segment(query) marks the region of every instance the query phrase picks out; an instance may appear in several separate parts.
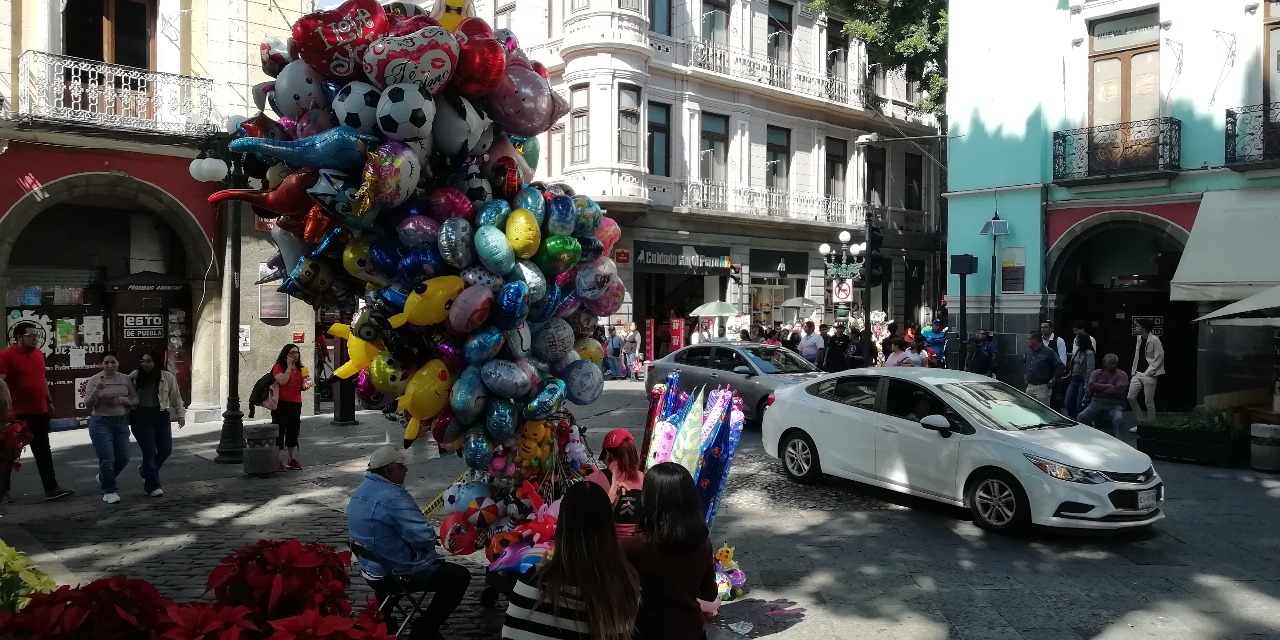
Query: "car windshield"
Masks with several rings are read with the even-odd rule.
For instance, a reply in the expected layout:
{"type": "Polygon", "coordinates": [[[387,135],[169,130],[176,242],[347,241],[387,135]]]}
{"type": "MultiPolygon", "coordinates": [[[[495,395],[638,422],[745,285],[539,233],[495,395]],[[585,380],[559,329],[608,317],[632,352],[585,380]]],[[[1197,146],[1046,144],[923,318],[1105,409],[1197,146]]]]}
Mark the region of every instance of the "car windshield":
{"type": "Polygon", "coordinates": [[[818,370],[807,361],[788,350],[780,347],[765,345],[746,347],[741,349],[754,366],[764,374],[789,374],[814,372],[818,370]]]}
{"type": "Polygon", "coordinates": [[[1022,430],[1067,427],[1075,423],[1026,395],[1001,382],[956,382],[937,385],[937,389],[964,406],[990,428],[1002,430],[1022,430]]]}

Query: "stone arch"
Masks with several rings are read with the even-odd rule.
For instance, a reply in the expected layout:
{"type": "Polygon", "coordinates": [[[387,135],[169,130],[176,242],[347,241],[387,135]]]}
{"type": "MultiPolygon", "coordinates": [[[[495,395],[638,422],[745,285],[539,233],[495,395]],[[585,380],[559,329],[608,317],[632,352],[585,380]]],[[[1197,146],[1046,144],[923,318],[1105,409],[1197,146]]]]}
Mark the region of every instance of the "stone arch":
{"type": "Polygon", "coordinates": [[[1156,232],[1182,248],[1186,246],[1190,232],[1172,221],[1149,213],[1133,210],[1113,210],[1090,216],[1070,227],[1046,252],[1046,263],[1049,269],[1045,282],[1049,293],[1057,293],[1063,269],[1071,256],[1092,238],[1105,231],[1124,228],[1139,229],[1156,232]]]}
{"type": "Polygon", "coordinates": [[[156,214],[170,225],[186,249],[186,271],[194,279],[217,278],[221,266],[215,261],[212,242],[192,212],[170,193],[154,184],[127,174],[115,172],[73,174],[51,181],[29,192],[11,206],[0,220],[0,278],[4,277],[15,243],[26,226],[40,214],[58,204],[78,199],[109,196],[126,199],[135,203],[143,210],[156,214]]]}

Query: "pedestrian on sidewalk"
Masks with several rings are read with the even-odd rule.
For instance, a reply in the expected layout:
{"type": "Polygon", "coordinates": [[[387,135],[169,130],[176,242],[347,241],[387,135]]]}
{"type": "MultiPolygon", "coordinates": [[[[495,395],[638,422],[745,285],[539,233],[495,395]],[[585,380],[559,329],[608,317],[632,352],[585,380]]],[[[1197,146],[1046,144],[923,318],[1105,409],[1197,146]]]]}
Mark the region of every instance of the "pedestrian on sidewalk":
{"type": "Polygon", "coordinates": [[[117,484],[117,477],[129,463],[129,411],[138,405],[138,395],[129,376],[119,372],[119,360],[115,351],[105,351],[102,360],[102,371],[89,378],[86,383],[87,395],[84,402],[91,411],[89,423],[89,434],[99,462],[99,472],[97,477],[103,496],[103,501],[110,505],[120,502],[117,484]]]}
{"type": "Polygon", "coordinates": [[[159,470],[172,452],[172,434],[171,421],[176,420],[180,429],[185,426],[185,409],[176,378],[167,368],[155,352],[145,352],[140,360],[139,369],[132,372],[129,376],[138,395],[138,406],[130,413],[129,420],[134,437],[142,451],[142,463],[138,469],[143,481],[143,492],[152,497],[160,497],[164,494],[159,477],[159,470]]]}
{"type": "Polygon", "coordinates": [[[627,561],[618,542],[607,493],[594,482],[580,482],[569,486],[561,501],[555,539],[555,553],[532,572],[520,575],[510,595],[501,637],[522,640],[560,639],[565,640],[631,640],[640,603],[640,586],[636,572],[627,561]]]}
{"type": "Polygon", "coordinates": [[[624,371],[624,364],[623,349],[625,345],[625,340],[622,336],[618,334],[616,327],[611,326],[608,331],[609,335],[606,344],[607,353],[608,353],[609,372],[611,376],[616,379],[627,377],[624,371]]]}
{"type": "Polygon", "coordinates": [[[835,325],[835,335],[828,337],[822,369],[828,372],[839,372],[850,368],[850,352],[852,344],[851,338],[845,333],[846,327],[843,323],[835,325]]]}
{"type": "Polygon", "coordinates": [[[604,439],[599,461],[606,466],[587,477],[607,491],[614,508],[615,527],[620,540],[625,540],[635,535],[639,517],[639,512],[645,475],[640,455],[635,446],[634,436],[625,429],[617,428],[607,433],[604,439]]]}
{"type": "Polygon", "coordinates": [[[1129,385],[1128,377],[1124,371],[1118,368],[1118,356],[1114,354],[1106,354],[1102,359],[1102,368],[1093,371],[1089,374],[1086,390],[1090,398],[1088,404],[1078,415],[1077,420],[1083,424],[1098,427],[1097,421],[1104,414],[1110,418],[1111,433],[1119,438],[1124,422],[1125,395],[1129,385]]]}
{"type": "MultiPolygon", "coordinates": [[[[1136,336],[1133,364],[1133,374],[1130,379],[1127,397],[1129,405],[1136,416],[1142,415],[1138,399],[1142,394],[1146,407],[1146,417],[1148,422],[1154,419],[1156,413],[1155,396],[1159,376],[1165,373],[1165,353],[1160,337],[1152,333],[1155,324],[1148,318],[1141,318],[1136,321],[1136,336]]],[[[1130,430],[1136,433],[1136,426],[1130,430]]]]}
{"type": "Polygon", "coordinates": [[[304,367],[300,363],[300,351],[297,345],[290,343],[283,347],[271,372],[278,387],[278,400],[276,408],[271,413],[273,422],[278,425],[279,431],[277,445],[282,454],[278,464],[278,471],[293,470],[301,470],[302,466],[298,458],[300,425],[302,406],[302,392],[312,387],[304,367]]]}
{"type": "Polygon", "coordinates": [[[631,322],[628,326],[627,332],[624,338],[624,344],[622,349],[624,370],[623,368],[623,377],[628,377],[633,380],[639,380],[638,369],[636,363],[640,353],[641,339],[635,322],[631,322]]]}
{"type": "Polygon", "coordinates": [[[1027,349],[1024,355],[1024,376],[1026,384],[1026,393],[1047,406],[1050,405],[1053,390],[1065,371],[1065,366],[1055,350],[1045,345],[1043,331],[1031,331],[1027,338],[1027,349]]]}
{"type": "MultiPolygon", "coordinates": [[[[1057,354],[1060,363],[1065,366],[1069,361],[1069,354],[1066,341],[1061,337],[1055,334],[1053,321],[1045,320],[1039,325],[1043,343],[1057,354]]],[[[1066,386],[1061,378],[1055,380],[1050,392],[1051,396],[1050,402],[1045,403],[1055,410],[1061,410],[1065,400],[1066,386]]]]}
{"type": "Polygon", "coordinates": [[[385,585],[384,578],[393,575],[407,578],[418,591],[434,592],[431,602],[414,622],[411,638],[437,640],[445,638],[438,630],[461,602],[471,581],[470,571],[463,566],[443,561],[436,552],[437,533],[423,515],[417,503],[403,486],[408,472],[409,452],[400,447],[386,444],[370,454],[365,478],[352,494],[347,507],[347,516],[350,539],[376,554],[382,563],[364,558],[359,559],[361,573],[382,600],[389,592],[398,592],[398,587],[385,585]]]}
{"type": "Polygon", "coordinates": [[[1092,339],[1086,333],[1080,332],[1076,334],[1067,373],[1069,381],[1064,406],[1068,416],[1075,419],[1083,408],[1083,401],[1087,390],[1086,387],[1089,376],[1094,371],[1096,356],[1092,339]]]}
{"type": "Polygon", "coordinates": [[[903,338],[894,338],[890,347],[890,352],[885,359],[884,366],[888,367],[903,366],[910,367],[915,365],[907,352],[907,344],[903,338]]]}
{"type": "Polygon", "coordinates": [[[699,601],[715,602],[718,594],[712,545],[695,485],[689,471],[679,464],[667,462],[654,466],[646,472],[642,502],[639,535],[623,544],[628,557],[640,577],[641,605],[636,621],[636,637],[642,640],[695,639],[705,638],[704,615],[699,601]]]}
{"type": "MultiPolygon", "coordinates": [[[[30,448],[42,482],[46,500],[55,500],[72,494],[72,491],[61,487],[57,482],[50,445],[50,422],[54,406],[47,378],[44,353],[38,348],[39,329],[28,323],[18,323],[12,330],[13,344],[0,352],[0,379],[8,385],[12,401],[10,413],[0,417],[0,421],[6,421],[10,418],[24,422],[32,435],[30,448]]],[[[12,502],[10,491],[11,468],[0,469],[0,502],[12,502]]]]}

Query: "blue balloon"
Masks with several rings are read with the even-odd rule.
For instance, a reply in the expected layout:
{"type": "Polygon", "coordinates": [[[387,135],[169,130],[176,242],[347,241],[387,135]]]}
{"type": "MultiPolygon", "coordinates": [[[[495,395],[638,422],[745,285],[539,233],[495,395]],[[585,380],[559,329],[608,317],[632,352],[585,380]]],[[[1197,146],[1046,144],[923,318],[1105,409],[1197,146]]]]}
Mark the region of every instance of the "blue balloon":
{"type": "Polygon", "coordinates": [[[469,366],[464,370],[455,383],[450,393],[450,404],[458,420],[464,423],[472,423],[483,415],[487,400],[486,388],[482,381],[479,367],[469,366]]]}
{"type": "Polygon", "coordinates": [[[462,452],[465,464],[470,468],[478,471],[485,470],[489,465],[492,459],[492,445],[483,429],[479,427],[474,427],[468,431],[464,437],[462,452]]]}
{"type": "Polygon", "coordinates": [[[383,289],[377,294],[379,299],[383,303],[393,312],[389,315],[394,315],[401,312],[407,301],[409,291],[404,287],[397,285],[393,285],[383,289]]]}
{"type": "Polygon", "coordinates": [[[323,86],[326,95],[329,101],[332,103],[338,93],[344,85],[340,83],[332,81],[326,81],[323,86]]]}
{"type": "Polygon", "coordinates": [[[494,199],[486,202],[481,206],[476,221],[477,225],[481,226],[488,225],[501,229],[505,229],[505,224],[511,213],[512,208],[505,200],[499,199],[494,199]]]}
{"type": "Polygon", "coordinates": [[[466,340],[463,350],[464,358],[469,365],[479,366],[489,361],[499,353],[505,344],[505,336],[501,329],[495,326],[491,326],[472,333],[466,340]]]}
{"type": "Polygon", "coordinates": [[[561,375],[566,386],[566,393],[569,400],[577,405],[587,405],[593,403],[602,394],[604,381],[602,370],[594,363],[586,359],[574,361],[562,369],[561,375]]]}
{"type": "Polygon", "coordinates": [[[498,295],[496,301],[496,312],[494,321],[497,326],[504,330],[514,329],[522,323],[529,314],[529,306],[528,297],[529,287],[525,282],[516,280],[505,284],[498,295]]]}
{"type": "Polygon", "coordinates": [[[556,196],[551,201],[544,225],[544,237],[557,235],[567,236],[572,234],[576,224],[577,216],[574,206],[574,198],[567,196],[556,196]]]}
{"type": "Polygon", "coordinates": [[[565,301],[570,291],[552,283],[548,285],[546,296],[541,300],[531,305],[528,317],[531,324],[544,323],[555,317],[556,311],[565,301]]]}
{"type": "Polygon", "coordinates": [[[581,236],[588,236],[594,234],[601,224],[603,217],[603,212],[598,204],[589,198],[579,195],[574,198],[576,217],[574,235],[581,236]]]}
{"type": "Polygon", "coordinates": [[[531,212],[540,226],[543,224],[546,216],[546,202],[542,192],[534,187],[526,186],[519,190],[513,200],[514,204],[514,208],[523,208],[531,212]]]}
{"type": "Polygon", "coordinates": [[[264,138],[240,138],[228,144],[231,151],[268,155],[296,167],[317,167],[341,170],[360,174],[367,160],[367,154],[371,146],[380,140],[375,136],[362,134],[350,126],[341,126],[296,140],[272,140],[264,138]]]}
{"type": "Polygon", "coordinates": [[[482,264],[494,274],[505,275],[515,268],[515,255],[504,233],[493,225],[484,225],[477,228],[474,234],[474,244],[476,253],[482,264]]]}
{"type": "Polygon", "coordinates": [[[485,426],[488,433],[495,440],[499,442],[508,440],[515,432],[518,420],[518,412],[514,400],[507,398],[499,398],[491,402],[488,408],[485,426]]]}
{"type": "Polygon", "coordinates": [[[384,237],[370,243],[369,252],[371,261],[375,270],[381,274],[389,275],[397,272],[398,266],[404,252],[399,242],[393,237],[384,237]]]}
{"type": "Polygon", "coordinates": [[[578,237],[582,252],[579,264],[587,263],[603,255],[604,251],[604,246],[602,241],[597,237],[591,235],[578,237]]]}
{"type": "Polygon", "coordinates": [[[546,381],[544,388],[531,400],[525,406],[523,412],[525,419],[540,420],[547,418],[560,409],[566,399],[566,387],[564,382],[557,378],[551,378],[546,381]]]}
{"type": "Polygon", "coordinates": [[[412,286],[423,280],[443,275],[448,268],[435,246],[430,244],[419,248],[408,251],[400,260],[397,266],[396,273],[398,281],[408,286],[412,286]]]}
{"type": "Polygon", "coordinates": [[[491,497],[491,488],[489,483],[484,481],[476,480],[467,483],[461,486],[458,492],[458,503],[463,510],[473,501],[478,499],[491,497]]]}

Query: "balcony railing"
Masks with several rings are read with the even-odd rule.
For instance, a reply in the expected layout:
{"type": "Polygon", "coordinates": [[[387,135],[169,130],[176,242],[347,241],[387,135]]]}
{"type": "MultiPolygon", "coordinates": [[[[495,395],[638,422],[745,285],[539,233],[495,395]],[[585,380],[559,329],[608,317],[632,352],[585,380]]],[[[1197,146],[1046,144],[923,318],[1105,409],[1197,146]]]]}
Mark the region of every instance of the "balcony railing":
{"type": "Polygon", "coordinates": [[[217,129],[213,124],[213,80],[171,74],[30,50],[22,54],[19,61],[18,96],[18,117],[109,129],[194,136],[208,135],[217,129]]]}
{"type": "Polygon", "coordinates": [[[1055,183],[1066,185],[1123,181],[1138,178],[1171,178],[1180,171],[1180,121],[1170,117],[1152,119],[1054,132],[1053,137],[1053,178],[1055,183]]]}
{"type": "Polygon", "coordinates": [[[723,182],[704,180],[685,180],[680,183],[680,196],[677,207],[753,215],[781,220],[802,220],[852,229],[865,227],[869,217],[874,224],[907,232],[926,233],[930,231],[930,216],[927,212],[873,206],[860,202],[849,202],[840,197],[808,193],[794,193],[779,189],[764,187],[733,187],[723,182]]]}
{"type": "Polygon", "coordinates": [[[723,44],[700,38],[690,38],[688,42],[688,65],[762,85],[863,108],[867,103],[865,92],[852,87],[848,79],[819,69],[815,69],[799,63],[779,61],[762,54],[735,49],[723,44]]]}
{"type": "Polygon", "coordinates": [[[1227,166],[1236,169],[1253,169],[1272,168],[1280,166],[1280,103],[1267,103],[1226,110],[1225,143],[1225,162],[1227,166]]]}

